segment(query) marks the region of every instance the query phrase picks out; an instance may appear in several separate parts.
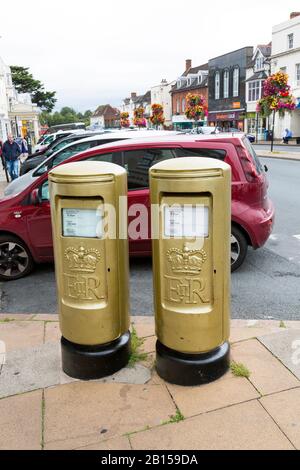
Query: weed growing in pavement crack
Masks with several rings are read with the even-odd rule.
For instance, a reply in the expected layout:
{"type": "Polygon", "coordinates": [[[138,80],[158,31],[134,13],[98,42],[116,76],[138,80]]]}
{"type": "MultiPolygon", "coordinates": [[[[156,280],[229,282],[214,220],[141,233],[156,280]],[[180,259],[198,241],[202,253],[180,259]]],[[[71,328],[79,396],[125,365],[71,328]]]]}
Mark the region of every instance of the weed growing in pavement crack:
{"type": "Polygon", "coordinates": [[[136,330],[132,324],[131,341],[131,353],[128,365],[132,368],[137,362],[144,361],[147,357],[147,353],[140,352],[140,348],[143,344],[144,343],[144,339],[138,337],[136,330]]]}
{"type": "Polygon", "coordinates": [[[284,322],[284,321],[281,320],[280,323],[279,327],[282,328],[286,328],[286,326],[284,322]]]}
{"type": "Polygon", "coordinates": [[[176,414],[174,415],[170,415],[170,419],[167,421],[165,421],[161,424],[164,425],[172,423],[177,423],[184,420],[185,418],[179,409],[177,407],[176,414]]]}
{"type": "Polygon", "coordinates": [[[238,377],[242,377],[249,378],[250,376],[250,372],[249,370],[244,364],[240,363],[232,362],[230,366],[230,368],[234,376],[238,377]]]}

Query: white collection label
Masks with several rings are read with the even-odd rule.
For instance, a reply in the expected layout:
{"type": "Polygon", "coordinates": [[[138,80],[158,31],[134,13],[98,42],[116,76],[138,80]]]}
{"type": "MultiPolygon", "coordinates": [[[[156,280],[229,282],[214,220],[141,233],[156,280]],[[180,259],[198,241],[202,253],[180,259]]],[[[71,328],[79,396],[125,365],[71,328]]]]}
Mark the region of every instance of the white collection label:
{"type": "Polygon", "coordinates": [[[62,209],[63,232],[63,236],[68,237],[95,238],[103,238],[103,222],[102,215],[100,211],[96,209],[62,209]]]}
{"type": "Polygon", "coordinates": [[[208,237],[209,219],[209,207],[202,205],[176,205],[172,206],[164,206],[164,237],[171,237],[182,238],[187,237],[208,237]]]}

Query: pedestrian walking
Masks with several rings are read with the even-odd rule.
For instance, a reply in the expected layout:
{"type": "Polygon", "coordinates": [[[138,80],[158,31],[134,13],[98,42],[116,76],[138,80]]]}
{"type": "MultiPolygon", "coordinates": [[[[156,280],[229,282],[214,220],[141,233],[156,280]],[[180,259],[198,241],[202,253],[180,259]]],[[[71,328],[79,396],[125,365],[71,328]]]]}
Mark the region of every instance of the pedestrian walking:
{"type": "Polygon", "coordinates": [[[12,135],[8,135],[8,140],[4,144],[2,148],[2,152],[6,168],[11,180],[18,178],[19,174],[19,159],[21,152],[19,145],[15,142],[12,135]]]}
{"type": "Polygon", "coordinates": [[[26,140],[22,137],[17,137],[16,139],[15,137],[15,142],[19,145],[21,153],[20,156],[20,161],[22,162],[27,158],[28,154],[28,146],[26,140]]]}
{"type": "Polygon", "coordinates": [[[283,136],[283,143],[288,144],[290,139],[292,138],[292,133],[289,129],[285,129],[283,136]]]}

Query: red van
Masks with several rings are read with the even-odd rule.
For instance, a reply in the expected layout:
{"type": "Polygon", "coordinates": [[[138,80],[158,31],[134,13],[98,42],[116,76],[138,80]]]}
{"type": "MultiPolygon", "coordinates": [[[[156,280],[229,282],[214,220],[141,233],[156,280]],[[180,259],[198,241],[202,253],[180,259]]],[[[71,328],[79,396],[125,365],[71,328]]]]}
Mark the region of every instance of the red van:
{"type": "MultiPolygon", "coordinates": [[[[106,161],[118,164],[126,168],[128,172],[128,206],[135,204],[142,204],[149,208],[148,171],[153,164],[165,159],[192,156],[216,158],[229,163],[232,169],[232,219],[231,260],[232,272],[243,264],[249,245],[256,249],[264,245],[271,233],[274,220],[274,207],[267,195],[268,184],[265,171],[246,136],[220,134],[209,136],[182,136],[120,141],[93,148],[69,158],[66,162],[85,160],[106,161]]],[[[0,280],[15,280],[28,274],[36,263],[48,262],[53,260],[50,208],[47,177],[50,166],[45,173],[18,194],[4,197],[0,201],[0,280]]],[[[149,223],[148,236],[134,240],[129,240],[130,254],[136,256],[146,256],[151,254],[150,224],[149,223]]]]}

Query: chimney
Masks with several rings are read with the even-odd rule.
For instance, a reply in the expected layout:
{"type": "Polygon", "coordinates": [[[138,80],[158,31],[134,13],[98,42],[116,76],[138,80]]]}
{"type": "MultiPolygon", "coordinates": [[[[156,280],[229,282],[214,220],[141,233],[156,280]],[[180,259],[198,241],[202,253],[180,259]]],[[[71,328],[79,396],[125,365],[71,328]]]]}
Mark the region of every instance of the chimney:
{"type": "Polygon", "coordinates": [[[292,12],[290,15],[290,19],[292,19],[298,16],[300,16],[300,12],[292,12]]]}
{"type": "Polygon", "coordinates": [[[192,60],[190,59],[186,59],[186,69],[184,70],[188,71],[192,66],[192,60]]]}
{"type": "Polygon", "coordinates": [[[137,93],[135,92],[131,92],[131,99],[135,99],[137,97],[137,93]]]}

